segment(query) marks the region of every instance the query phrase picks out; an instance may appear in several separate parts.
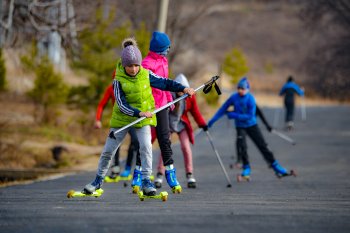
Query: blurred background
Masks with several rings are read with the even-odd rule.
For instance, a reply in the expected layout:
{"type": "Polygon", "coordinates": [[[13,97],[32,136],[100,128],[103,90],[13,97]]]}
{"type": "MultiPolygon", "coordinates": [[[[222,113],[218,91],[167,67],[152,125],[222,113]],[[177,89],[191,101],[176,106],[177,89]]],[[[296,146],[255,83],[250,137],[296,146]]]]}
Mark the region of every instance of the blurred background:
{"type": "Polygon", "coordinates": [[[243,76],[248,76],[259,105],[266,106],[282,107],[282,100],[277,93],[291,74],[297,83],[306,89],[307,105],[341,104],[350,102],[350,2],[345,0],[139,0],[98,0],[94,1],[74,0],[0,0],[0,171],[0,183],[16,180],[13,170],[36,171],[29,174],[72,169],[94,169],[104,141],[112,108],[111,103],[105,110],[103,120],[103,130],[97,130],[93,128],[97,105],[106,87],[111,83],[113,70],[120,55],[122,39],[134,35],[144,57],[147,53],[152,32],[156,30],[167,32],[172,42],[169,57],[170,79],[181,73],[185,74],[194,88],[216,75],[222,76],[219,83],[225,94],[220,98],[214,93],[207,95],[197,94],[203,116],[209,119],[220,103],[235,90],[235,83],[243,76]]]}

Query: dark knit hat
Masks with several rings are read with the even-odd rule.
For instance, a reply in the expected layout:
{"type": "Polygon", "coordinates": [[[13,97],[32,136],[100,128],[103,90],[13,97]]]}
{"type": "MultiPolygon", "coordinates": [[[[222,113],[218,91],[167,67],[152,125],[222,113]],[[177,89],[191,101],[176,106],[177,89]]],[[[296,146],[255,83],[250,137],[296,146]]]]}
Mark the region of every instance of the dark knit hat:
{"type": "Polygon", "coordinates": [[[247,77],[243,77],[239,82],[238,81],[237,88],[240,88],[249,90],[250,88],[250,87],[247,77]]]}
{"type": "Polygon", "coordinates": [[[154,33],[153,31],[152,37],[150,43],[150,51],[158,53],[162,52],[168,49],[171,44],[171,42],[167,34],[161,32],[155,31],[154,33]]]}
{"type": "Polygon", "coordinates": [[[141,65],[142,57],[141,53],[137,46],[137,44],[134,38],[126,38],[122,43],[123,48],[121,56],[122,64],[123,67],[129,66],[134,64],[137,65],[141,65]]]}

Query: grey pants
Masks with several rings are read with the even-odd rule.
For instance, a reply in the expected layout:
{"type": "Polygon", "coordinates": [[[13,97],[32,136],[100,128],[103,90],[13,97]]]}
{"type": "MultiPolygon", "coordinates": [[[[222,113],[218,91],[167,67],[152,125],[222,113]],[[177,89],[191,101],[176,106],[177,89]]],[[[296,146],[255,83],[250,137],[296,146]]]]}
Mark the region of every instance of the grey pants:
{"type": "MultiPolygon", "coordinates": [[[[150,126],[145,126],[141,128],[135,128],[138,140],[139,140],[140,148],[139,148],[141,160],[142,171],[142,175],[143,179],[149,179],[152,173],[152,153],[151,134],[151,130],[150,126]]],[[[111,133],[119,129],[117,128],[111,128],[110,133],[105,142],[104,148],[100,156],[97,173],[100,177],[105,177],[108,171],[109,166],[115,150],[118,149],[125,137],[128,131],[128,129],[122,131],[112,137],[111,133]]]]}

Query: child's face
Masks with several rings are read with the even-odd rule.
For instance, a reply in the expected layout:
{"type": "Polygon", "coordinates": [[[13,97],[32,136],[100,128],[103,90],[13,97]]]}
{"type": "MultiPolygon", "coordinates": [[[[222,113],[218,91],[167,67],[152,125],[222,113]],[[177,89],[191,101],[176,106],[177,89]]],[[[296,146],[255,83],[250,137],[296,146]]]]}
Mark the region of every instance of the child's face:
{"type": "Polygon", "coordinates": [[[239,88],[238,89],[238,93],[240,96],[244,96],[247,92],[247,89],[239,88]]]}
{"type": "Polygon", "coordinates": [[[125,70],[128,75],[133,77],[136,76],[140,69],[140,66],[135,64],[131,65],[127,66],[126,65],[125,70]]]}

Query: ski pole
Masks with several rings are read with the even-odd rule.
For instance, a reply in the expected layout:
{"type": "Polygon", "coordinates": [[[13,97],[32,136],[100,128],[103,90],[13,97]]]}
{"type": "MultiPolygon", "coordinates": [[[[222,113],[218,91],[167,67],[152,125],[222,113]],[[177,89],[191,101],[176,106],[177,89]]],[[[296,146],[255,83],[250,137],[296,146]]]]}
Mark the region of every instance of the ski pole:
{"type": "Polygon", "coordinates": [[[302,96],[301,101],[301,113],[302,121],[306,121],[306,109],[304,96],[302,96]]]}
{"type": "MultiPolygon", "coordinates": [[[[218,93],[219,94],[218,89],[219,91],[219,89],[215,81],[220,78],[218,77],[220,76],[213,76],[209,81],[203,84],[194,90],[196,92],[204,87],[203,92],[206,94],[210,91],[213,85],[218,93]]],[[[159,112],[184,99],[188,97],[190,95],[186,94],[185,94],[180,97],[171,102],[170,102],[163,106],[159,108],[152,112],[152,114],[155,114],[159,112]]],[[[147,118],[145,117],[141,117],[136,120],[130,123],[115,131],[114,130],[114,135],[136,124],[140,122],[145,119],[147,118]]]]}
{"type": "Polygon", "coordinates": [[[271,133],[272,133],[289,142],[293,145],[296,145],[296,142],[292,139],[286,135],[280,132],[275,130],[276,129],[272,129],[271,133]]]}
{"type": "Polygon", "coordinates": [[[221,167],[224,173],[228,183],[227,186],[228,188],[232,187],[232,184],[228,175],[224,167],[220,157],[217,150],[216,149],[213,143],[213,141],[210,134],[208,130],[206,131],[205,131],[207,135],[209,141],[215,153],[221,167]]]}

